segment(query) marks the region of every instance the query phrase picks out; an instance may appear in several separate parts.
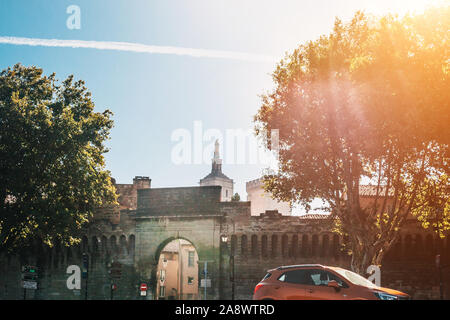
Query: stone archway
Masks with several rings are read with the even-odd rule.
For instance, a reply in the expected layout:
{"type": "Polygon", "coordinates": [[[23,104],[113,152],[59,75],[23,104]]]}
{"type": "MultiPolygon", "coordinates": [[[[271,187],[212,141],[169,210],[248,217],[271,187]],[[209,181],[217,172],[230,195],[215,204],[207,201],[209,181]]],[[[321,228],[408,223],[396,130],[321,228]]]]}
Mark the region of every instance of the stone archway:
{"type": "Polygon", "coordinates": [[[197,250],[195,246],[190,240],[180,238],[170,238],[160,244],[155,254],[156,267],[154,277],[155,299],[162,300],[195,300],[199,298],[199,267],[198,263],[199,259],[197,250]]]}

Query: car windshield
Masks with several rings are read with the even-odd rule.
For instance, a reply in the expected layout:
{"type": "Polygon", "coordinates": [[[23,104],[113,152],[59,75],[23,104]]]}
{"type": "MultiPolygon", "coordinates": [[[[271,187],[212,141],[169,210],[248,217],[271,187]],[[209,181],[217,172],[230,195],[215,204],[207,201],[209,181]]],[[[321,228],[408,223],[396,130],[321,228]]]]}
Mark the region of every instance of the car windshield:
{"type": "Polygon", "coordinates": [[[379,288],[376,285],[360,275],[348,270],[338,268],[334,268],[336,269],[332,269],[352,283],[356,285],[358,285],[371,288],[379,288]]]}

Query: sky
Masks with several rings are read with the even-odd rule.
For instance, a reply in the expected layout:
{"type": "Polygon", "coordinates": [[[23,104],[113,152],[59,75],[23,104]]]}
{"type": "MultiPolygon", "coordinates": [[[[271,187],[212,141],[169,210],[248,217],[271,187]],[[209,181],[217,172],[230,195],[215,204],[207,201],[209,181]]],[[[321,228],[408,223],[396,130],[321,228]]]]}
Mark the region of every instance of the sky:
{"type": "MultiPolygon", "coordinates": [[[[373,14],[395,13],[404,14],[409,11],[421,11],[430,0],[312,0],[298,1],[234,0],[134,0],[130,1],[96,0],[0,0],[0,71],[17,63],[29,66],[33,65],[43,68],[45,75],[55,72],[58,79],[63,80],[70,74],[85,81],[98,111],[109,109],[114,113],[115,126],[107,143],[110,150],[105,156],[107,168],[118,183],[132,183],[133,176],[149,176],[152,180],[152,187],[194,186],[212,170],[209,161],[201,164],[178,164],[173,162],[172,151],[177,142],[172,140],[172,134],[181,128],[194,133],[194,121],[200,121],[204,130],[217,129],[225,135],[226,130],[247,130],[253,128],[253,118],[261,104],[260,95],[270,91],[274,86],[270,75],[279,59],[299,45],[331,31],[336,16],[346,22],[358,9],[373,14]],[[70,29],[66,24],[73,11],[67,14],[67,8],[74,4],[80,8],[80,28],[70,29]],[[75,40],[70,43],[52,40],[75,40]],[[98,50],[103,46],[110,50],[98,50]],[[18,45],[21,41],[29,45],[18,45]]],[[[259,177],[267,164],[247,162],[243,164],[223,163],[223,172],[235,181],[235,190],[246,200],[245,182],[259,177]]],[[[204,146],[211,145],[212,141],[204,141],[204,146]]]]}

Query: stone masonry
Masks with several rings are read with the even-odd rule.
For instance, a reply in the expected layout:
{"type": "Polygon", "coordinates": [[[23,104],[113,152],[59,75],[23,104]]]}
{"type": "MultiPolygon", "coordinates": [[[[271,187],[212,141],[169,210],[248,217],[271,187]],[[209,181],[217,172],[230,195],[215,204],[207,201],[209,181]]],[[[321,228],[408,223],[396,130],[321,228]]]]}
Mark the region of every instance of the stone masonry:
{"type": "MultiPolygon", "coordinates": [[[[147,299],[153,299],[156,288],[156,277],[159,255],[166,244],[175,239],[182,238],[192,243],[198,254],[199,271],[198,280],[203,278],[203,268],[206,262],[212,285],[207,290],[207,299],[214,299],[251,299],[254,288],[268,270],[283,265],[318,263],[349,268],[350,258],[342,246],[346,240],[332,232],[332,221],[323,215],[283,216],[276,211],[267,211],[258,216],[251,216],[250,202],[237,202],[221,201],[221,186],[208,186],[177,188],[152,188],[148,177],[136,177],[131,185],[115,185],[119,194],[119,206],[99,209],[93,220],[87,228],[81,244],[75,247],[65,248],[58,245],[52,248],[36,243],[35,248],[19,257],[0,256],[0,299],[85,299],[87,290],[87,299],[142,299],[139,295],[139,283],[146,282],[149,288],[147,299]],[[81,291],[68,290],[66,286],[66,268],[73,264],[81,266],[83,253],[88,253],[90,262],[88,280],[82,279],[81,291]],[[39,266],[39,289],[25,291],[21,288],[20,267],[26,264],[39,266]],[[111,294],[111,280],[108,270],[113,260],[122,264],[122,277],[114,281],[118,289],[111,294]],[[227,243],[220,242],[222,236],[227,236],[227,243]]],[[[439,299],[438,277],[434,262],[436,252],[443,254],[443,262],[448,265],[450,261],[450,244],[448,239],[440,240],[411,219],[405,228],[400,240],[386,257],[381,269],[381,285],[404,291],[419,299],[439,299]]],[[[450,276],[444,271],[445,298],[450,299],[450,276]]],[[[199,291],[202,299],[203,288],[199,291]]]]}

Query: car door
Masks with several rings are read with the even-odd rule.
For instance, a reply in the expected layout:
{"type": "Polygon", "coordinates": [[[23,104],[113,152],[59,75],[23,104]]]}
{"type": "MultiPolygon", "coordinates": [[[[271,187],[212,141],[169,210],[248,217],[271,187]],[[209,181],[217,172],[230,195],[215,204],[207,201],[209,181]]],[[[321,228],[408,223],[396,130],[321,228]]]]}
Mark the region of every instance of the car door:
{"type": "Polygon", "coordinates": [[[309,276],[310,280],[308,284],[305,289],[309,295],[311,300],[344,300],[348,299],[347,295],[348,287],[344,281],[338,277],[331,273],[322,269],[309,269],[309,276]],[[328,287],[328,282],[332,280],[336,281],[342,286],[337,290],[332,287],[328,287]]]}
{"type": "Polygon", "coordinates": [[[285,300],[306,300],[310,299],[310,295],[308,293],[305,288],[304,281],[304,270],[300,269],[292,270],[284,272],[278,279],[280,285],[277,290],[279,291],[279,295],[285,300]]]}

